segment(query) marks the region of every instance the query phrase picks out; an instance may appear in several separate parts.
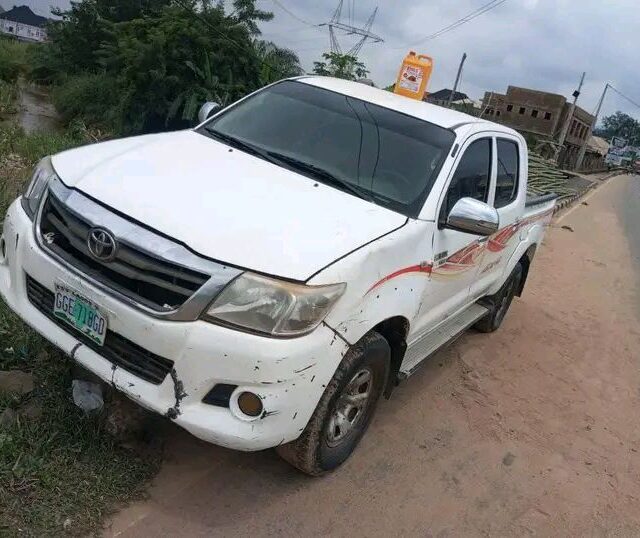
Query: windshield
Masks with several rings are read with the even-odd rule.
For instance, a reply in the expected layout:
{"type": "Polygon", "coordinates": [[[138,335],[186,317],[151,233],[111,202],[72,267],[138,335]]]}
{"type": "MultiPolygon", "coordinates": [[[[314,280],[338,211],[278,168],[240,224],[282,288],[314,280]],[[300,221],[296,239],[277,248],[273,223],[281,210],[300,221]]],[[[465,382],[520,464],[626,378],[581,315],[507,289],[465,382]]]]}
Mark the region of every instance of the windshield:
{"type": "Polygon", "coordinates": [[[337,93],[295,81],[283,81],[260,92],[231,108],[205,125],[201,132],[238,147],[282,166],[296,170],[319,181],[409,216],[417,216],[456,136],[452,131],[401,113],[337,93]]]}

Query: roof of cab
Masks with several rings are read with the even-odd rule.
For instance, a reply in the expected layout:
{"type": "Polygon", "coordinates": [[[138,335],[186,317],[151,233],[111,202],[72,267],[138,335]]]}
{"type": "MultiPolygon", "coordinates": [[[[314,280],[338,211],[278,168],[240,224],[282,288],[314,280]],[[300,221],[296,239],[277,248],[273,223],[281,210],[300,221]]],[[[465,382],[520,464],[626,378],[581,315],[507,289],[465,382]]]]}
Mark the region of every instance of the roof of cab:
{"type": "Polygon", "coordinates": [[[448,129],[455,129],[464,125],[475,124],[486,124],[501,131],[510,132],[513,131],[507,127],[463,113],[432,104],[398,95],[392,92],[376,88],[360,83],[331,77],[311,76],[304,76],[294,79],[301,82],[376,104],[432,123],[448,129]]]}

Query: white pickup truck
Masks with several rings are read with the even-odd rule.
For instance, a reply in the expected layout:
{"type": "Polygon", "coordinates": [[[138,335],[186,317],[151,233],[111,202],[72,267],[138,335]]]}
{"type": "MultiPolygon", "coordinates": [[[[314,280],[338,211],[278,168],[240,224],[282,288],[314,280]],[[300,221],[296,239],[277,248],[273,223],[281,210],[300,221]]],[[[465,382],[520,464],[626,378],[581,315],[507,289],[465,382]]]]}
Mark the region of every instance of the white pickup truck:
{"type": "Polygon", "coordinates": [[[115,140],[67,151],[41,160],[25,193],[8,209],[0,241],[0,295],[19,316],[77,362],[144,407],[164,415],[199,438],[233,449],[250,451],[275,447],[286,460],[308,474],[318,475],[337,467],[351,454],[370,423],[379,398],[415,371],[424,359],[472,325],[485,333],[499,328],[514,295],[520,295],[555,203],[552,195],[527,200],[527,147],[520,134],[503,126],[353,82],[317,77],[303,77],[275,83],[221,110],[209,103],[202,108],[202,124],[192,130],[115,140]]]}

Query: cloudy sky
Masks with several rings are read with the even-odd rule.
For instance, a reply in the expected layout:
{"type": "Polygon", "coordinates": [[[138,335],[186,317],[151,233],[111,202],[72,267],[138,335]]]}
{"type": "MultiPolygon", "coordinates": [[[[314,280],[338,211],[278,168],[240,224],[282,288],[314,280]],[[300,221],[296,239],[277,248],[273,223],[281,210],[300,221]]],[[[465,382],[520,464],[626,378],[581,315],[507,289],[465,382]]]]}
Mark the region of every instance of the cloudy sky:
{"type": "MultiPolygon", "coordinates": [[[[474,99],[480,98],[485,90],[503,92],[509,84],[569,95],[576,89],[582,71],[588,72],[579,104],[591,113],[594,109],[607,81],[640,105],[640,12],[638,0],[507,0],[497,8],[433,40],[423,42],[424,38],[486,4],[488,0],[412,0],[405,2],[394,0],[354,0],[353,22],[362,26],[377,4],[380,10],[372,31],[384,38],[384,43],[365,45],[360,56],[371,71],[371,78],[379,85],[387,85],[394,80],[403,57],[411,49],[432,56],[436,63],[429,87],[430,91],[452,86],[458,63],[463,52],[468,54],[460,89],[474,99]]],[[[263,37],[297,51],[306,69],[329,47],[328,29],[310,26],[329,20],[338,0],[258,0],[259,7],[275,12],[275,20],[262,25],[263,37]]],[[[603,108],[604,115],[620,109],[640,120],[640,109],[610,90],[603,108]]],[[[0,0],[0,5],[24,3],[40,14],[46,15],[51,5],[66,7],[69,0],[0,0]]],[[[350,0],[344,0],[343,22],[348,22],[350,0]]],[[[342,48],[348,48],[354,41],[352,37],[342,36],[342,48]]]]}

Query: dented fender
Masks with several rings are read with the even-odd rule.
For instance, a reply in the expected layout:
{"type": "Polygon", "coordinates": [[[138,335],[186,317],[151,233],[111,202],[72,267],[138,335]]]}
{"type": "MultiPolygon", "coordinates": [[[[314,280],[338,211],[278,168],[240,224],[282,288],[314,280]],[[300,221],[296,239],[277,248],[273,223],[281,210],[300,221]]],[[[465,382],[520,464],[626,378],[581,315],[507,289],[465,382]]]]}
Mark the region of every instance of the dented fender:
{"type": "Polygon", "coordinates": [[[402,316],[411,322],[423,306],[424,293],[431,277],[429,268],[432,261],[432,240],[435,223],[410,219],[405,226],[338,261],[307,282],[312,285],[328,284],[338,282],[349,282],[344,295],[327,317],[325,321],[352,345],[378,324],[392,317],[402,316]]]}

